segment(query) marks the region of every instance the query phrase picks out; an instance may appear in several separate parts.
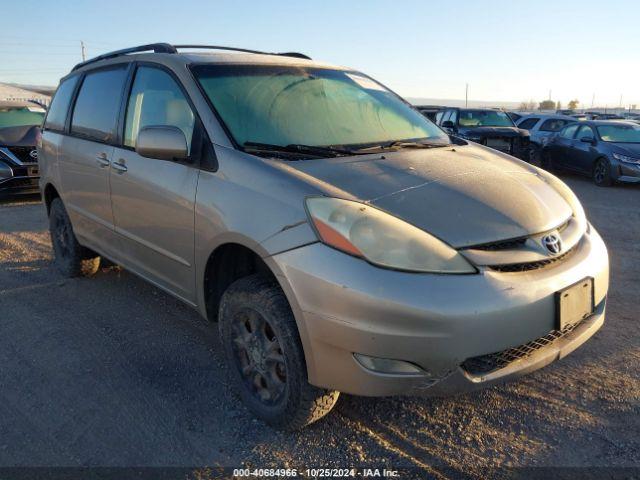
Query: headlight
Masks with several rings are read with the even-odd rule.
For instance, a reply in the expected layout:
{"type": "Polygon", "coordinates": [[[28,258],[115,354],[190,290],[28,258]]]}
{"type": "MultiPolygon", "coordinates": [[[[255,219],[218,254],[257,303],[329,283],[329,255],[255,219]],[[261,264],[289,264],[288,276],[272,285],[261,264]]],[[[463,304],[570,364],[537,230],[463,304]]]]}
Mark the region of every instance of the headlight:
{"type": "Polygon", "coordinates": [[[613,153],[612,156],[616,159],[623,162],[627,163],[636,164],[640,164],[640,159],[616,153],[613,153]]]}
{"type": "Polygon", "coordinates": [[[371,206],[352,201],[326,197],[311,197],[306,200],[307,210],[320,240],[330,246],[352,255],[365,259],[371,263],[382,267],[414,272],[466,274],[478,272],[458,252],[433,236],[393,216],[371,206]]]}

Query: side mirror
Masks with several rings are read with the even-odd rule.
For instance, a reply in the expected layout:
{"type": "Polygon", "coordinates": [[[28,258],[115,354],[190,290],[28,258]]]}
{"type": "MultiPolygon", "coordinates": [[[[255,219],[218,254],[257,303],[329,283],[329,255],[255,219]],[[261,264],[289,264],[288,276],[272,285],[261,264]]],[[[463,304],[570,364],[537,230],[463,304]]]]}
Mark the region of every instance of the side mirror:
{"type": "Polygon", "coordinates": [[[595,145],[596,142],[594,138],[592,137],[584,137],[580,138],[580,140],[581,142],[586,143],[593,145],[595,145]]]}
{"type": "Polygon", "coordinates": [[[163,160],[169,160],[184,159],[188,157],[188,151],[186,139],[183,131],[176,127],[172,126],[148,126],[141,129],[138,134],[135,149],[136,153],[144,157],[163,160]]]}
{"type": "Polygon", "coordinates": [[[455,124],[451,121],[449,120],[447,120],[443,122],[442,125],[443,128],[453,129],[455,128],[455,124]]]}

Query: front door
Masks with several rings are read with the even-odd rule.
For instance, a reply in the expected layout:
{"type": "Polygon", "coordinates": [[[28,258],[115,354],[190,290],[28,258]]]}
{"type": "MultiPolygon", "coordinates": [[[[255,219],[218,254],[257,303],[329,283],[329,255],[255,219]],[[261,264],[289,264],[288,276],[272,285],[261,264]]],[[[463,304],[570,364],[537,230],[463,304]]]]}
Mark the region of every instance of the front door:
{"type": "Polygon", "coordinates": [[[576,138],[573,149],[570,153],[568,161],[573,169],[585,173],[591,173],[593,163],[599,154],[595,146],[596,138],[595,133],[591,127],[587,125],[582,125],[577,132],[576,138]]]}
{"type": "Polygon", "coordinates": [[[118,243],[119,255],[127,266],[156,284],[189,302],[195,303],[194,230],[194,208],[199,171],[197,162],[190,160],[169,161],[142,157],[135,152],[136,139],[141,128],[154,125],[175,126],[184,132],[188,146],[192,143],[195,121],[194,113],[183,92],[174,78],[163,69],[141,65],[136,71],[125,115],[124,147],[115,149],[111,173],[111,201],[118,243]]]}

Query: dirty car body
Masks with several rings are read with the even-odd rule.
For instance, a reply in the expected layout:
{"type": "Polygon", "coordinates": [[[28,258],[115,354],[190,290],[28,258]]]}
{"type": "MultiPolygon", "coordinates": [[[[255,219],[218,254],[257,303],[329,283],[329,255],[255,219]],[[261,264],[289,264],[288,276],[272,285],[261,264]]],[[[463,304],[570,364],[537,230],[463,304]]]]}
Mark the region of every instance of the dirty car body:
{"type": "Polygon", "coordinates": [[[126,267],[199,310],[204,317],[216,320],[221,292],[214,275],[248,270],[229,256],[219,271],[211,265],[233,245],[252,252],[282,289],[293,314],[304,355],[306,378],[311,385],[358,395],[436,395],[458,393],[519,376],[567,355],[597,331],[603,323],[608,282],[608,258],[604,242],[588,221],[575,195],[556,177],[499,151],[450,137],[377,82],[360,73],[299,58],[236,54],[156,53],[112,58],[74,71],[63,82],[72,80],[81,105],[82,87],[94,68],[127,70],[121,92],[136,91],[134,70],[152,66],[168,73],[180,85],[196,118],[194,137],[200,146],[188,161],[145,158],[126,145],[125,93],[113,136],[99,144],[73,132],[73,113],[69,111],[60,127],[45,130],[41,147],[43,197],[48,206],[57,195],[65,205],[80,243],[126,267]],[[374,127],[359,130],[353,118],[367,120],[377,108],[386,132],[410,132],[388,138],[371,138],[374,127]],[[332,96],[340,101],[327,107],[337,119],[325,123],[316,108],[325,108],[324,99],[332,96]]]}

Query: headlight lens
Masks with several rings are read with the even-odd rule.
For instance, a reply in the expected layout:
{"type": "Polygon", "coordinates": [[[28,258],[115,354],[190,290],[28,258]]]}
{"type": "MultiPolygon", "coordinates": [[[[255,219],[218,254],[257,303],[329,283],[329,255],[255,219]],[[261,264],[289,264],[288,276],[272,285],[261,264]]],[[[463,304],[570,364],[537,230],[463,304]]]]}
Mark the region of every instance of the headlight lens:
{"type": "Polygon", "coordinates": [[[417,272],[466,274],[478,272],[458,252],[433,236],[391,215],[368,205],[348,200],[325,197],[311,197],[306,200],[307,209],[320,240],[326,244],[349,254],[363,258],[378,266],[406,271],[417,272]]]}
{"type": "Polygon", "coordinates": [[[636,164],[640,164],[640,159],[620,154],[616,153],[612,153],[613,157],[618,160],[627,163],[636,164]]]}

